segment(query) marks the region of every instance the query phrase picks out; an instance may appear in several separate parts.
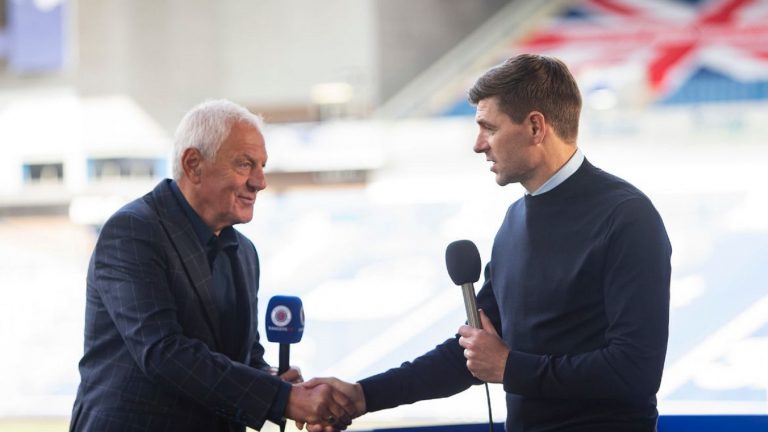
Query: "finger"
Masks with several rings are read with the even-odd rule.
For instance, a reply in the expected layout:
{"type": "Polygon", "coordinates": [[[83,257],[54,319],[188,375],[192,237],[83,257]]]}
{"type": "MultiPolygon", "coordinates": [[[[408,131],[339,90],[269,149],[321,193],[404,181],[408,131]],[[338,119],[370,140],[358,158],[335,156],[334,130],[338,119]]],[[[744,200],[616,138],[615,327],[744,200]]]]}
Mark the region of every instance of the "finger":
{"type": "Polygon", "coordinates": [[[327,409],[329,414],[324,417],[323,422],[335,427],[337,427],[340,422],[340,419],[349,417],[348,416],[342,405],[338,404],[333,398],[333,396],[330,396],[327,402],[327,409]]]}
{"type": "Polygon", "coordinates": [[[334,377],[322,377],[318,378],[313,378],[335,389],[340,390],[343,383],[343,382],[338,379],[334,377]]]}
{"type": "Polygon", "coordinates": [[[313,379],[328,385],[334,390],[348,397],[350,391],[349,387],[349,383],[347,383],[337,378],[333,377],[325,377],[321,378],[313,378],[313,379]]]}
{"type": "Polygon", "coordinates": [[[321,424],[314,424],[312,429],[311,432],[323,432],[329,430],[330,426],[321,424]]]}
{"type": "Polygon", "coordinates": [[[342,416],[340,420],[340,423],[344,424],[345,427],[347,427],[351,425],[352,423],[352,418],[347,416],[342,416]]]}
{"type": "Polygon", "coordinates": [[[300,368],[296,366],[291,366],[291,369],[295,370],[297,375],[296,381],[297,383],[301,383],[304,381],[302,373],[300,368]]]}
{"type": "Polygon", "coordinates": [[[493,335],[498,336],[498,334],[493,324],[490,319],[484,312],[482,309],[479,309],[480,317],[481,322],[483,330],[493,335]]]}
{"type": "Polygon", "coordinates": [[[339,417],[343,417],[350,418],[356,415],[355,401],[351,397],[345,393],[338,387],[331,386],[333,387],[332,395],[333,401],[340,407],[343,412],[339,417]]]}
{"type": "Polygon", "coordinates": [[[292,367],[285,372],[279,377],[285,381],[293,384],[297,384],[303,382],[300,370],[296,368],[292,367]]]}
{"type": "Polygon", "coordinates": [[[336,424],[337,424],[344,427],[345,428],[350,425],[351,425],[352,421],[352,417],[346,414],[341,414],[336,420],[336,424]]]}
{"type": "Polygon", "coordinates": [[[336,390],[332,390],[331,398],[328,402],[328,407],[332,415],[326,418],[326,422],[338,430],[345,430],[351,423],[351,419],[355,414],[354,405],[346,395],[336,390]]]}
{"type": "Polygon", "coordinates": [[[324,432],[326,429],[327,428],[319,424],[313,424],[309,425],[308,423],[307,428],[307,430],[310,432],[324,432]]]}
{"type": "Polygon", "coordinates": [[[472,327],[467,325],[463,325],[458,329],[458,334],[465,337],[471,336],[474,330],[476,330],[472,327]]]}
{"type": "MultiPolygon", "coordinates": [[[[303,430],[305,426],[305,423],[301,421],[295,421],[295,425],[298,430],[303,430]]],[[[309,431],[309,427],[308,425],[308,429],[309,431]]]]}
{"type": "Polygon", "coordinates": [[[464,348],[468,348],[470,343],[468,338],[467,337],[461,336],[458,341],[460,346],[464,348]]]}
{"type": "Polygon", "coordinates": [[[351,422],[342,421],[341,419],[338,419],[329,426],[334,430],[344,430],[348,427],[351,422]]]}
{"type": "Polygon", "coordinates": [[[325,381],[328,379],[324,378],[313,378],[308,381],[301,383],[301,386],[310,389],[318,386],[324,384],[329,384],[325,381]]]}
{"type": "MultiPolygon", "coordinates": [[[[336,394],[338,391],[333,387],[327,383],[323,383],[313,390],[315,400],[317,404],[314,415],[317,419],[317,422],[326,425],[334,424],[345,412],[343,408],[336,402],[335,398],[344,398],[344,394],[337,396],[336,394]]],[[[313,424],[316,421],[312,420],[313,424]]]]}

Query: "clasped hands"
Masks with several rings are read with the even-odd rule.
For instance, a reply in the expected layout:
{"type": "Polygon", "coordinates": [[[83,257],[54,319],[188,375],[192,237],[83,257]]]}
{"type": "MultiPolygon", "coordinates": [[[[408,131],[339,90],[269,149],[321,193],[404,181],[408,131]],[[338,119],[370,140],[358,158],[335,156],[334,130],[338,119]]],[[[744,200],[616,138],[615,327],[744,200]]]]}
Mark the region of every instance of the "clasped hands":
{"type": "Polygon", "coordinates": [[[355,383],[348,383],[335,378],[314,378],[304,383],[297,369],[292,368],[281,376],[282,379],[293,384],[285,412],[285,417],[294,420],[299,429],[307,428],[309,432],[330,432],[346,429],[351,423],[352,419],[358,417],[366,412],[365,398],[361,386],[355,383]]]}

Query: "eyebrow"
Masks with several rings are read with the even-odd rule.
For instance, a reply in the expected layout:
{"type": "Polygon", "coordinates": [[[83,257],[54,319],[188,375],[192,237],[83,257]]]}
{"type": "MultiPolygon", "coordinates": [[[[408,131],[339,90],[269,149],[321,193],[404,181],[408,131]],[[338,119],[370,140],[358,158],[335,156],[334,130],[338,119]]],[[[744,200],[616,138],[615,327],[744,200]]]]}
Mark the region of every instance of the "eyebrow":
{"type": "Polygon", "coordinates": [[[476,123],[480,126],[486,129],[494,129],[497,127],[496,126],[484,119],[480,118],[481,119],[476,119],[476,123]]]}
{"type": "MultiPolygon", "coordinates": [[[[245,160],[255,165],[259,164],[258,163],[258,160],[247,153],[243,152],[237,156],[235,160],[239,162],[240,161],[245,160]]],[[[262,168],[266,166],[266,160],[265,159],[261,164],[262,168]]]]}

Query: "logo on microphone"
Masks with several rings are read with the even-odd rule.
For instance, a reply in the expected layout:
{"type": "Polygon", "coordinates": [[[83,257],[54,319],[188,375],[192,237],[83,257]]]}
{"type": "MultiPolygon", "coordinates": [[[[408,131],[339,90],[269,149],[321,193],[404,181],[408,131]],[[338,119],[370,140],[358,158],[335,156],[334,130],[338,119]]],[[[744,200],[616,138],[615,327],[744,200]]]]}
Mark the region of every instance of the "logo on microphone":
{"type": "Polygon", "coordinates": [[[291,312],[289,308],[283,305],[278,305],[272,310],[271,315],[271,319],[274,324],[279,327],[283,327],[287,326],[290,322],[292,318],[291,312]]]}

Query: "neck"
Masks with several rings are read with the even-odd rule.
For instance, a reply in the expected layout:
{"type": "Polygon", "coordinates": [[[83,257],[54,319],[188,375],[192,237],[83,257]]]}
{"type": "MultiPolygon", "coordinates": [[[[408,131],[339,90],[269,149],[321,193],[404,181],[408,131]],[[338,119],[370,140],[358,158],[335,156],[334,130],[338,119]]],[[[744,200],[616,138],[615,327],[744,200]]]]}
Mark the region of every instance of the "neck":
{"type": "Polygon", "coordinates": [[[576,152],[577,148],[576,144],[569,144],[561,141],[557,141],[549,145],[542,145],[542,151],[541,162],[534,175],[530,180],[520,183],[529,193],[535,192],[566,164],[576,152]]]}
{"type": "Polygon", "coordinates": [[[175,180],[182,194],[194,211],[212,231],[217,236],[219,235],[223,227],[213,226],[210,221],[205,212],[205,207],[197,197],[195,185],[186,178],[175,180]]]}

